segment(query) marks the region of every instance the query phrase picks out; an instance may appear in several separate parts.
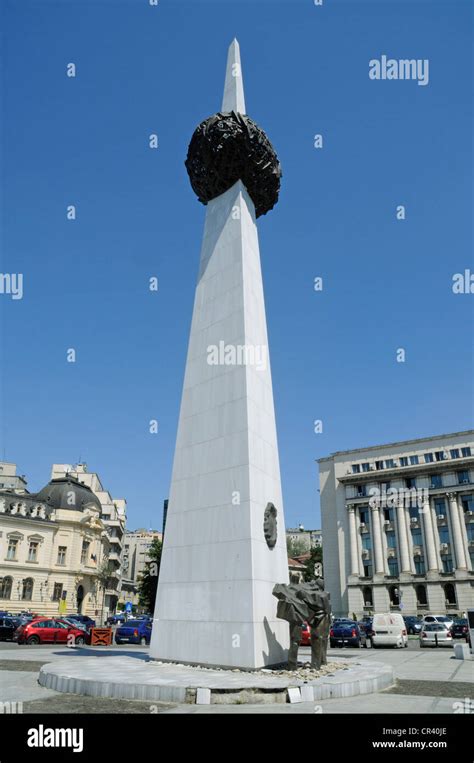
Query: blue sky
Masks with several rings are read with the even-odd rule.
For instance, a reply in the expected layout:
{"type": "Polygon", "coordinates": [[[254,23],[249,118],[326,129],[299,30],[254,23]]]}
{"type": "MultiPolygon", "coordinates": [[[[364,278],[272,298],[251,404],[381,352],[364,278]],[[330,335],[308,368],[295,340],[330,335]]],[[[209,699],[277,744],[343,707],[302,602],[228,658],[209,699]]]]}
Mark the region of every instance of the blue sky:
{"type": "Polygon", "coordinates": [[[320,527],[316,458],[334,451],[472,427],[472,295],[452,293],[452,275],[472,266],[472,3],[466,2],[350,2],[295,0],[290,2],[163,0],[154,8],[145,0],[0,0],[2,30],[1,273],[24,273],[23,300],[1,295],[1,458],[16,462],[35,491],[48,481],[52,462],[87,462],[114,496],[128,499],[129,527],[161,526],[162,504],[168,492],[205,208],[196,201],[183,164],[194,126],[221,107],[227,47],[235,35],[240,43],[248,114],[266,130],[283,164],[280,204],[258,220],[287,526],[320,527]],[[429,59],[430,83],[423,88],[413,81],[370,81],[369,60],[381,57],[429,59]],[[159,150],[148,148],[149,133],[159,134],[159,150]],[[76,204],[77,220],[66,220],[66,205],[76,204]],[[159,277],[158,294],[147,290],[150,276],[159,277]],[[324,149],[313,148],[314,134],[323,133],[324,149]],[[149,419],[159,420],[158,435],[148,433],[149,419]],[[312,280],[324,277],[324,291],[315,293],[312,280]],[[66,78],[67,63],[76,63],[77,77],[66,78]],[[76,348],[76,364],[66,363],[66,350],[76,348]],[[314,419],[323,419],[323,434],[313,433],[314,419]],[[406,205],[406,220],[396,220],[395,209],[406,205]],[[406,363],[396,363],[396,350],[406,350],[406,363]]]}

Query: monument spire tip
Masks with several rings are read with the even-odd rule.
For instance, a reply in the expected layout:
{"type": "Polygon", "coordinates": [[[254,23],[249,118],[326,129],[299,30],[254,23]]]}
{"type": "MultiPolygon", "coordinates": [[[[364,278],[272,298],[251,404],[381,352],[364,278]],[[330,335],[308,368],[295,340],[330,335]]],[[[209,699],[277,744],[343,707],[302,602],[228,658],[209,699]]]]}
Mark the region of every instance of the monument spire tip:
{"type": "Polygon", "coordinates": [[[221,111],[225,113],[233,111],[244,114],[246,113],[240,53],[240,46],[236,37],[234,37],[228,49],[227,65],[223,99],[221,111]]]}

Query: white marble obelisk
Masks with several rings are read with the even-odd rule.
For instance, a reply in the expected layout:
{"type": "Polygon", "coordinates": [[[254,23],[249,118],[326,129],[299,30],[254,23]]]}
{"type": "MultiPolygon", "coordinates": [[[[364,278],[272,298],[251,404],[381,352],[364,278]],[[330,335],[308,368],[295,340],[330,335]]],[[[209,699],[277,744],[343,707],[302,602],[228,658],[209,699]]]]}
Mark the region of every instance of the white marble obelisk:
{"type": "MultiPolygon", "coordinates": [[[[208,203],[185,374],[150,654],[154,659],[254,669],[286,660],[289,639],[287,622],[276,619],[277,599],[271,595],[274,584],[288,582],[287,553],[274,408],[258,238],[254,205],[240,180],[232,188],[208,203]],[[269,502],[277,507],[277,543],[272,549],[264,536],[264,511],[269,502]]],[[[229,50],[222,110],[246,113],[238,42],[234,40],[229,50]]]]}

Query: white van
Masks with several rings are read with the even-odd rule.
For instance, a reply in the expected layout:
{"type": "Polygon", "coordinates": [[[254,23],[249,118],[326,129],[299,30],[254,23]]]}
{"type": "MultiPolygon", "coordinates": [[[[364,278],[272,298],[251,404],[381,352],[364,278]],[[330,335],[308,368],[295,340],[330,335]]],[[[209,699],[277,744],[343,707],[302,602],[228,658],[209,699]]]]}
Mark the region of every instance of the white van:
{"type": "Polygon", "coordinates": [[[405,623],[401,614],[397,613],[374,614],[372,625],[372,644],[374,647],[383,646],[394,646],[400,648],[408,646],[408,637],[405,623]]]}

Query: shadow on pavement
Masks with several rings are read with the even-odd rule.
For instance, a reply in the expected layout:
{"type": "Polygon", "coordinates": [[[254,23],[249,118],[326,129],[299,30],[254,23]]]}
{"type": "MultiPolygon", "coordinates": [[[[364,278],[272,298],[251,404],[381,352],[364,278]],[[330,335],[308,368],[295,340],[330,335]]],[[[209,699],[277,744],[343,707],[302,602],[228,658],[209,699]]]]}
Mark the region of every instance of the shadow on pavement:
{"type": "Polygon", "coordinates": [[[72,647],[53,652],[51,656],[81,656],[104,657],[109,657],[128,656],[145,661],[149,661],[149,653],[144,651],[121,649],[116,649],[110,650],[106,648],[101,649],[97,648],[81,647],[72,647]]]}

